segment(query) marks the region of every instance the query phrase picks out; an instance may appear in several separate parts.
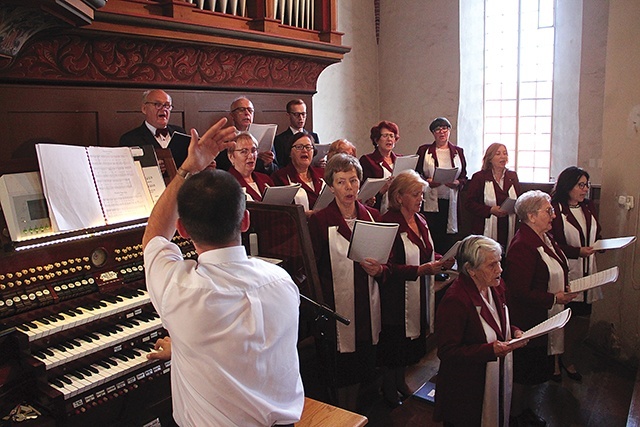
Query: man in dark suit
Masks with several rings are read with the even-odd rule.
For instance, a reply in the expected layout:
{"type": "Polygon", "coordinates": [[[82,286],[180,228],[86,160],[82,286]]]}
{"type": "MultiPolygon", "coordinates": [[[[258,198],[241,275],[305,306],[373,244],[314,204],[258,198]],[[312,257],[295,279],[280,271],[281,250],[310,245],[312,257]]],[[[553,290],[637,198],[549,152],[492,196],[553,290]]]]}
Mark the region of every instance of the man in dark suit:
{"type": "Polygon", "coordinates": [[[121,136],[119,146],[131,146],[152,145],[156,148],[169,148],[171,152],[177,168],[181,166],[187,155],[188,147],[190,138],[182,138],[174,137],[174,132],[186,133],[182,127],[168,124],[172,108],[172,98],[165,92],[157,89],[145,91],[143,94],[141,110],[145,116],[145,120],[139,127],[127,132],[121,136]]]}
{"type": "MultiPolygon", "coordinates": [[[[235,126],[237,130],[243,132],[248,131],[250,126],[253,122],[255,109],[251,101],[246,96],[242,96],[235,99],[230,106],[230,113],[231,123],[235,126]]],[[[269,175],[278,170],[278,166],[275,160],[275,154],[272,147],[272,151],[259,152],[256,164],[255,171],[269,175]]],[[[228,157],[227,150],[223,150],[215,159],[217,168],[228,171],[231,167],[231,163],[228,157]]]]}
{"type": "Polygon", "coordinates": [[[315,133],[306,131],[304,127],[307,115],[306,109],[306,105],[302,99],[295,99],[288,102],[286,107],[290,125],[287,130],[277,135],[274,140],[274,146],[276,154],[276,159],[279,167],[282,168],[288,164],[290,160],[290,154],[291,146],[290,141],[293,135],[300,132],[309,133],[312,137],[315,144],[319,144],[319,136],[315,133]]]}

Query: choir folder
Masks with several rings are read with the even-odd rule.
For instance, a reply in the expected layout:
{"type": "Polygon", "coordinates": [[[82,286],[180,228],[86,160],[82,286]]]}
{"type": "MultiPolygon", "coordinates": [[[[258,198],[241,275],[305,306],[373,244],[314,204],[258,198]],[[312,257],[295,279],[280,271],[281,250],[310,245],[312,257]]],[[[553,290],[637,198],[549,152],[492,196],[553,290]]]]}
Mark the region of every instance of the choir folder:
{"type": "Polygon", "coordinates": [[[153,206],[153,202],[140,165],[135,163],[129,147],[91,147],[50,144],[36,144],[36,148],[44,193],[51,219],[59,231],[69,231],[108,225],[148,217],[153,206]]]}

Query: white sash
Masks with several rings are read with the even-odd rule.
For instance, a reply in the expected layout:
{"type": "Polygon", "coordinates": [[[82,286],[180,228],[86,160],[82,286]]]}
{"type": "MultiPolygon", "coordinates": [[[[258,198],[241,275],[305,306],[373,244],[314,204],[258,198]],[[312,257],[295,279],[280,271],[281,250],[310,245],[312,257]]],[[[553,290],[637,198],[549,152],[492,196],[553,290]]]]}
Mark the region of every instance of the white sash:
{"type": "MultiPolygon", "coordinates": [[[[458,232],[457,210],[458,194],[458,189],[449,188],[450,193],[449,200],[449,207],[447,229],[447,234],[454,234],[458,232]]],[[[428,187],[425,191],[424,210],[426,212],[438,212],[438,188],[432,188],[428,187]]],[[[425,154],[423,164],[423,169],[425,177],[433,177],[435,169],[435,163],[433,158],[428,151],[425,154]]],[[[462,163],[460,159],[460,154],[453,157],[453,167],[457,167],[456,180],[459,176],[462,169],[462,163]]]]}
{"type": "MultiPolygon", "coordinates": [[[[500,425],[499,420],[499,407],[500,359],[486,363],[485,384],[482,415],[482,426],[491,427],[500,425]]],[[[503,425],[509,425],[509,420],[512,389],[512,354],[511,352],[504,358],[503,371],[503,388],[504,392],[503,397],[503,425]]],[[[480,314],[481,307],[477,306],[478,315],[484,331],[487,343],[492,343],[496,341],[497,337],[496,333],[480,314]]],[[[494,317],[494,319],[497,315],[495,302],[489,289],[489,303],[487,305],[483,297],[483,303],[485,303],[494,317]]],[[[505,334],[507,342],[511,338],[510,331],[510,322],[508,309],[505,305],[506,330],[505,334]]],[[[498,318],[497,324],[501,325],[498,318]]]]}
{"type": "MultiPolygon", "coordinates": [[[[412,339],[418,338],[420,334],[420,308],[421,304],[420,291],[420,275],[417,280],[411,281],[405,281],[405,325],[406,337],[412,339]]],[[[406,265],[420,265],[420,248],[408,239],[407,231],[400,234],[404,248],[406,265]]]]}
{"type": "MultiPolygon", "coordinates": [[[[498,219],[495,215],[491,215],[485,219],[485,223],[483,235],[491,238],[497,242],[498,237],[498,228],[497,230],[498,219]]],[[[485,181],[484,194],[484,204],[488,206],[497,206],[497,199],[494,186],[493,181],[485,181]]],[[[513,213],[508,215],[508,233],[506,251],[513,237],[515,229],[515,213],[513,213]]],[[[508,194],[510,198],[517,199],[517,194],[513,185],[508,189],[508,194]]]]}
{"type": "MultiPolygon", "coordinates": [[[[561,217],[563,222],[563,228],[566,241],[568,245],[576,247],[582,247],[579,230],[567,220],[567,215],[563,212],[561,217]]],[[[580,257],[577,259],[568,259],[569,273],[569,280],[574,280],[583,277],[583,266],[584,258],[580,257]]],[[[586,236],[586,242],[586,246],[592,246],[596,239],[597,225],[595,218],[592,214],[590,217],[590,235],[586,236]]],[[[601,287],[587,290],[587,303],[592,303],[603,298],[603,293],[601,287]]],[[[594,253],[587,258],[589,274],[597,273],[596,258],[594,253]]],[[[582,291],[573,301],[584,302],[584,295],[582,291]]],[[[582,231],[586,235],[586,229],[582,231]]]]}
{"type": "MultiPolygon", "coordinates": [[[[564,271],[560,263],[554,258],[548,255],[544,250],[543,245],[537,248],[543,261],[546,265],[549,273],[548,292],[555,294],[564,290],[564,271]]],[[[564,353],[564,327],[549,333],[548,342],[548,354],[552,355],[564,353]]],[[[557,303],[552,306],[548,311],[548,318],[562,311],[565,307],[561,304],[557,303]]],[[[551,249],[551,244],[545,235],[545,240],[551,249]]]]}
{"type": "MultiPolygon", "coordinates": [[[[330,226],[328,230],[329,248],[333,281],[335,308],[337,313],[351,320],[350,326],[336,321],[337,339],[337,348],[340,353],[356,352],[356,344],[355,306],[353,261],[347,258],[347,253],[350,242],[340,234],[337,226],[330,226]]],[[[377,345],[381,327],[380,298],[378,285],[372,276],[368,276],[369,290],[369,298],[371,318],[372,343],[377,345]]]]}

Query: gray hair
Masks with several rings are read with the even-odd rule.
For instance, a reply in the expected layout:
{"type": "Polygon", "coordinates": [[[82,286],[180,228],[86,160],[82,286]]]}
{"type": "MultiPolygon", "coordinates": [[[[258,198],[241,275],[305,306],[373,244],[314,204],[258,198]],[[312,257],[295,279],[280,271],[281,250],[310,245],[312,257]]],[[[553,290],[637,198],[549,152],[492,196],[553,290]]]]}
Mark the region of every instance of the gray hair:
{"type": "Polygon", "coordinates": [[[474,270],[484,263],[485,260],[488,253],[495,253],[500,258],[502,254],[502,248],[499,243],[488,237],[480,235],[469,235],[461,241],[456,257],[460,272],[468,276],[468,270],[474,270]]]}
{"type": "Polygon", "coordinates": [[[545,201],[551,202],[551,197],[546,193],[540,190],[530,190],[519,196],[515,204],[515,211],[519,219],[524,222],[528,222],[528,215],[537,212],[545,201]]]}
{"type": "Polygon", "coordinates": [[[327,185],[333,187],[334,174],[338,172],[348,172],[354,169],[360,182],[363,178],[363,172],[359,161],[354,157],[344,153],[336,153],[327,163],[324,174],[324,179],[327,185]]]}

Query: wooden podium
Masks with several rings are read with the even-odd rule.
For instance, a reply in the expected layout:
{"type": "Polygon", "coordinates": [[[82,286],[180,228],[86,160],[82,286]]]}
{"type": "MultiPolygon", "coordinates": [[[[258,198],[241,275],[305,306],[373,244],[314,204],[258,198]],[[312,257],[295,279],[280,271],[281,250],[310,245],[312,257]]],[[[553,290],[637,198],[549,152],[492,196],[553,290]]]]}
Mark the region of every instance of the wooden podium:
{"type": "Polygon", "coordinates": [[[295,426],[298,427],[323,427],[328,426],[357,427],[364,426],[368,423],[368,419],[364,416],[318,401],[309,398],[305,398],[305,403],[301,419],[295,426]]]}

